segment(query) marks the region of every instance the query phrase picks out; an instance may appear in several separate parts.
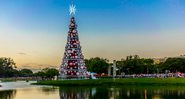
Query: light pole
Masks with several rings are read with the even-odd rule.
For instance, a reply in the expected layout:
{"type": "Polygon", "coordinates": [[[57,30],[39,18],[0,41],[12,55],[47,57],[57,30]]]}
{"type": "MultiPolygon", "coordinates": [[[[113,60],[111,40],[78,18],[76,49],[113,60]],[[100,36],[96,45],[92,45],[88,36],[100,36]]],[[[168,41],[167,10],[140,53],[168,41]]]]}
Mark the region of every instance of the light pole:
{"type": "Polygon", "coordinates": [[[116,65],[116,60],[114,60],[113,63],[113,78],[117,77],[116,76],[116,70],[117,72],[116,68],[117,70],[116,65]]]}

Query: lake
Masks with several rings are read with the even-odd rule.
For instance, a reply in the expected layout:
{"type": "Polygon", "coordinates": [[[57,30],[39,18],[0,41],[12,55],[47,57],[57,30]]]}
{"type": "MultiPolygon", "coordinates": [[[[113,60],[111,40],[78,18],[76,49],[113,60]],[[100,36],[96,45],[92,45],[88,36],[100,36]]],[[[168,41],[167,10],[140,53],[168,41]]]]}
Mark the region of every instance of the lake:
{"type": "Polygon", "coordinates": [[[185,97],[185,86],[141,86],[137,85],[131,86],[108,86],[88,87],[59,87],[45,86],[41,86],[31,85],[29,84],[34,82],[16,81],[18,82],[1,82],[0,85],[2,85],[2,87],[0,87],[0,99],[184,99],[185,97]]]}

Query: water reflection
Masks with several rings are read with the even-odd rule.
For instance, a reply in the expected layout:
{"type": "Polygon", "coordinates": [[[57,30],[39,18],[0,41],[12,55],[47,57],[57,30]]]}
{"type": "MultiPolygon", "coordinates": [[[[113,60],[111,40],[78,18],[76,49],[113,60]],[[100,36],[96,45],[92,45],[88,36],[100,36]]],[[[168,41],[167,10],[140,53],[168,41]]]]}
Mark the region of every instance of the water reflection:
{"type": "Polygon", "coordinates": [[[16,95],[16,91],[14,90],[8,90],[4,91],[0,91],[0,99],[14,99],[15,95],[16,95]]]}
{"type": "Polygon", "coordinates": [[[180,99],[184,99],[185,95],[185,87],[171,86],[172,87],[162,86],[153,86],[155,87],[147,86],[124,86],[114,87],[110,87],[106,86],[108,87],[64,87],[60,88],[60,99],[100,99],[98,98],[105,99],[175,99],[173,98],[180,99]]]}
{"type": "Polygon", "coordinates": [[[17,82],[13,83],[14,82],[10,83],[3,83],[3,85],[0,89],[0,99],[101,99],[99,98],[104,99],[184,99],[185,95],[185,86],[137,86],[107,86],[89,87],[75,87],[77,86],[71,87],[58,87],[38,86],[33,86],[29,85],[29,87],[25,81],[25,83],[21,82],[17,82]],[[17,88],[21,86],[19,85],[21,84],[24,86],[21,88],[17,88]]]}
{"type": "Polygon", "coordinates": [[[60,91],[60,99],[87,99],[88,98],[90,94],[91,88],[85,87],[61,87],[59,91],[60,91]]]}
{"type": "Polygon", "coordinates": [[[59,89],[58,87],[44,86],[39,86],[31,85],[29,84],[33,82],[18,81],[16,82],[3,82],[1,83],[2,87],[0,87],[0,99],[60,99],[59,94],[59,89]]]}

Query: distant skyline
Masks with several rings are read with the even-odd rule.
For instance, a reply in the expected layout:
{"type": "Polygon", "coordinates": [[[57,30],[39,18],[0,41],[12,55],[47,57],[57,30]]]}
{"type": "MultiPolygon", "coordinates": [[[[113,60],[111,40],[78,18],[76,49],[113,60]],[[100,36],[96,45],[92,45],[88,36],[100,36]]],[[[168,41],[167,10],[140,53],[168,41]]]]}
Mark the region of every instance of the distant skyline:
{"type": "MultiPolygon", "coordinates": [[[[185,0],[75,0],[77,11],[75,15],[78,26],[79,37],[81,42],[82,50],[85,58],[98,57],[106,58],[112,61],[113,59],[119,60],[127,56],[136,54],[141,57],[152,58],[157,58],[179,56],[185,53],[185,17],[185,0]]],[[[0,0],[0,57],[9,57],[14,59],[18,67],[26,66],[35,68],[39,68],[47,66],[60,66],[62,59],[67,38],[68,27],[70,18],[69,11],[70,0],[0,0]]]]}

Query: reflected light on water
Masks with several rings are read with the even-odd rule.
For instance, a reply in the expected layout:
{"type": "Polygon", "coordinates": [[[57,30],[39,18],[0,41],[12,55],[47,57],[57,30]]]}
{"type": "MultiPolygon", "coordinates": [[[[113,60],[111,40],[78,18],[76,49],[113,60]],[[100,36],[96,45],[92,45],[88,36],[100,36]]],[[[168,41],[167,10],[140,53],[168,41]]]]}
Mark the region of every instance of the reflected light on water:
{"type": "Polygon", "coordinates": [[[42,90],[39,88],[32,88],[28,90],[27,88],[26,90],[24,89],[17,91],[16,95],[14,99],[60,99],[59,96],[59,90],[58,89],[50,91],[50,92],[42,90]]]}
{"type": "Polygon", "coordinates": [[[151,98],[154,99],[164,99],[159,95],[155,95],[151,98]]]}
{"type": "Polygon", "coordinates": [[[184,99],[185,95],[185,87],[181,86],[134,86],[108,86],[88,87],[56,87],[40,86],[36,86],[28,85],[31,83],[23,82],[9,82],[7,83],[2,83],[3,85],[4,86],[0,88],[0,99],[100,99],[98,98],[107,99],[184,99]]]}

